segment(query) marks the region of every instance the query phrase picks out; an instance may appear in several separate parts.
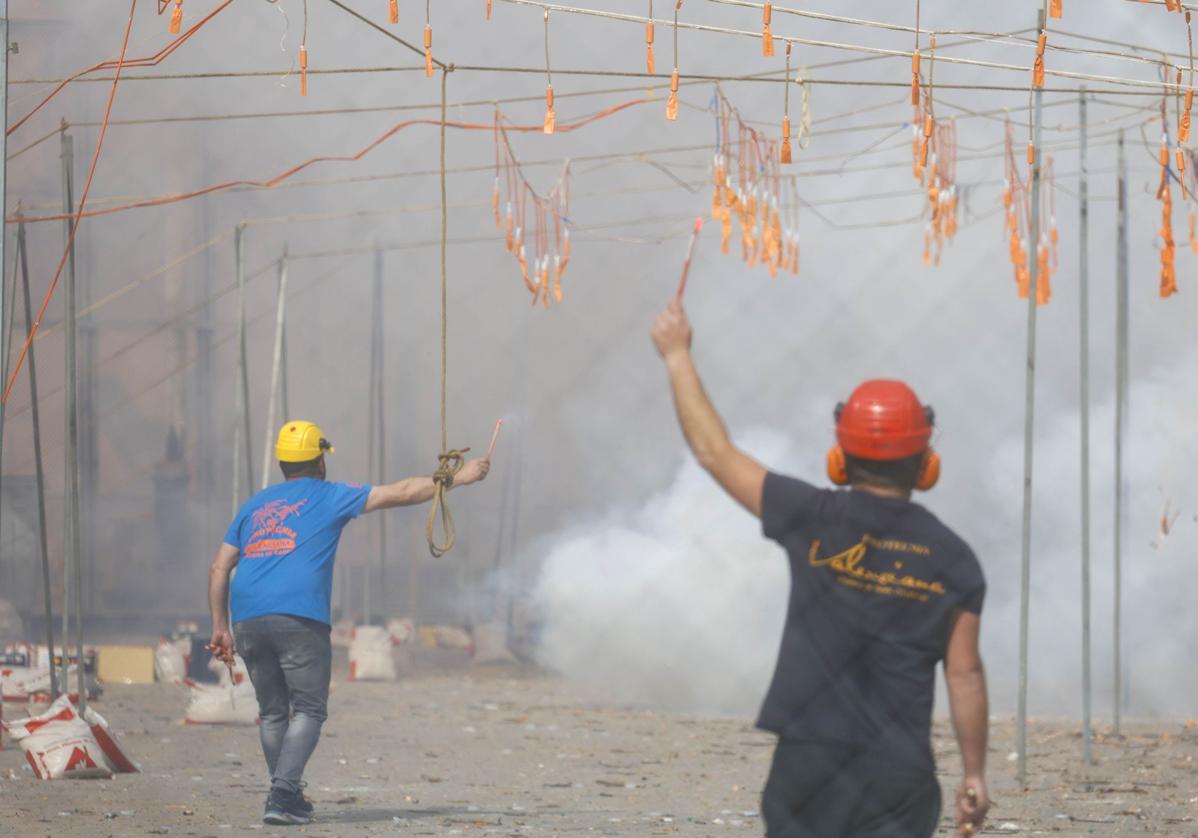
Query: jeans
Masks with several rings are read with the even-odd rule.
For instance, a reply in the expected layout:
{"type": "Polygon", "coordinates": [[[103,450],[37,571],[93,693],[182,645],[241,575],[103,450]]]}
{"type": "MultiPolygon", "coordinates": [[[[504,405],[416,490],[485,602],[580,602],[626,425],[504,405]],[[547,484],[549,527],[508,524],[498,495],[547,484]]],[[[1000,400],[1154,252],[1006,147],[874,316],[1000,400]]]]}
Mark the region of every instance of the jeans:
{"type": "Polygon", "coordinates": [[[762,815],[768,838],[928,838],[935,833],[941,810],[941,791],[932,767],[909,767],[857,747],[810,741],[781,739],[778,743],[763,796],[762,815]]]}
{"type": "Polygon", "coordinates": [[[236,646],[245,662],[259,705],[261,743],[273,786],[292,792],[299,791],[305,766],[318,742],[322,725],[327,717],[327,704],[331,673],[330,626],[317,621],[288,615],[272,614],[240,621],[233,626],[236,646]]]}

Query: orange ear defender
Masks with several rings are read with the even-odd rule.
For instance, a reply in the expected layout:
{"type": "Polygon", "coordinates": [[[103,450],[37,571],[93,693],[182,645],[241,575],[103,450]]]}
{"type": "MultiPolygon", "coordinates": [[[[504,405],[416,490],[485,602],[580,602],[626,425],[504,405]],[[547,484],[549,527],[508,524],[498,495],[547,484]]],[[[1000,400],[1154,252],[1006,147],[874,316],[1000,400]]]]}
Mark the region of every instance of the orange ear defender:
{"type": "Polygon", "coordinates": [[[924,458],[915,488],[921,491],[929,491],[936,485],[939,479],[941,470],[941,457],[934,449],[929,448],[924,458]]]}
{"type": "Polygon", "coordinates": [[[833,484],[839,486],[848,485],[848,478],[845,451],[837,444],[828,450],[826,461],[827,475],[833,484]]]}

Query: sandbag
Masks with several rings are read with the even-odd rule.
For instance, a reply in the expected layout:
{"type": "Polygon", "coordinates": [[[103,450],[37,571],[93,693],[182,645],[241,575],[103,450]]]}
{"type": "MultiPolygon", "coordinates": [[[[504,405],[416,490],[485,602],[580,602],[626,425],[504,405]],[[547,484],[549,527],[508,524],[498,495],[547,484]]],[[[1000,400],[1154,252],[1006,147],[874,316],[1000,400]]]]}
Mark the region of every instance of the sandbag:
{"type": "Polygon", "coordinates": [[[513,663],[517,661],[507,645],[507,625],[503,622],[493,622],[482,624],[476,627],[473,634],[473,652],[472,663],[479,665],[501,663],[513,663]]]}
{"type": "Polygon", "coordinates": [[[70,779],[107,778],[116,773],[130,773],[138,770],[124,753],[110,732],[105,719],[89,707],[81,719],[75,704],[66,696],[61,696],[43,713],[16,722],[4,722],[4,728],[10,737],[20,745],[35,775],[40,779],[70,779]]]}
{"type": "Polygon", "coordinates": [[[447,649],[470,650],[473,645],[473,640],[469,631],[464,628],[453,626],[437,625],[431,627],[437,648],[447,649]]]}
{"type": "Polygon", "coordinates": [[[392,644],[391,635],[385,627],[375,626],[357,626],[349,650],[349,681],[369,680],[384,681],[394,681],[398,677],[392,655],[392,644]]]}
{"type": "Polygon", "coordinates": [[[252,684],[247,679],[237,684],[221,685],[203,684],[188,680],[187,685],[190,689],[191,698],[183,721],[188,724],[213,724],[254,725],[258,719],[258,707],[252,684]]]}
{"type": "Polygon", "coordinates": [[[181,684],[187,679],[187,657],[190,650],[190,640],[174,641],[162,638],[155,650],[154,670],[156,680],[164,683],[181,684]]]}
{"type": "Polygon", "coordinates": [[[400,646],[413,643],[416,637],[416,627],[413,621],[407,618],[392,618],[386,621],[386,629],[393,646],[400,646]]]}
{"type": "Polygon", "coordinates": [[[48,691],[51,685],[49,668],[29,666],[7,667],[0,667],[0,698],[7,702],[24,702],[29,700],[32,695],[48,691]]]}
{"type": "Polygon", "coordinates": [[[338,621],[332,626],[330,639],[332,647],[345,648],[349,648],[353,641],[354,629],[354,625],[352,621],[347,619],[343,619],[338,621]]]}

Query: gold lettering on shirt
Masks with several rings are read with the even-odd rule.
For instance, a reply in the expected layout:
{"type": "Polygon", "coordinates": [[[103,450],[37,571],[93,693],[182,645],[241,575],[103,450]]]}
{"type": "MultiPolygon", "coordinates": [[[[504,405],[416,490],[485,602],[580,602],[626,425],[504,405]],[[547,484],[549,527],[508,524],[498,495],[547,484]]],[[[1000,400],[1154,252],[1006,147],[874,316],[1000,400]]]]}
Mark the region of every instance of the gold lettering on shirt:
{"type": "MultiPolygon", "coordinates": [[[[882,595],[927,600],[931,594],[939,596],[946,592],[944,585],[941,581],[928,581],[909,573],[901,574],[894,571],[876,571],[864,567],[863,563],[870,547],[889,551],[925,555],[930,555],[930,550],[926,546],[894,540],[877,540],[866,534],[861,541],[841,553],[823,558],[819,557],[820,540],[814,541],[809,552],[809,566],[814,567],[827,567],[837,574],[839,581],[847,586],[882,595]]],[[[896,569],[901,569],[901,562],[895,562],[896,569]]]]}

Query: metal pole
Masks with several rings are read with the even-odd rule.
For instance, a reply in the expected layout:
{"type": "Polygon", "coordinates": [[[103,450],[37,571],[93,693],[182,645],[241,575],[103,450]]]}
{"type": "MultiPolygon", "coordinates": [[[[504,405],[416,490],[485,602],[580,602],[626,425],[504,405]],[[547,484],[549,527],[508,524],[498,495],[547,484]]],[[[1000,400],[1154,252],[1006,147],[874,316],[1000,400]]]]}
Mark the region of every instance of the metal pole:
{"type": "MultiPolygon", "coordinates": [[[[379,246],[376,241],[374,253],[371,293],[371,309],[369,338],[368,401],[366,408],[367,418],[367,459],[366,471],[369,479],[372,483],[376,482],[377,421],[378,417],[377,404],[381,396],[378,386],[379,347],[378,340],[376,293],[381,271],[381,259],[379,246]]],[[[362,582],[362,596],[364,620],[369,625],[372,615],[370,588],[370,579],[373,567],[368,548],[363,555],[362,582]]],[[[373,534],[377,536],[378,529],[372,527],[373,534]]],[[[372,538],[372,547],[378,543],[372,538]]]]}
{"type": "MultiPolygon", "coordinates": [[[[383,251],[379,248],[376,253],[374,297],[373,302],[374,326],[377,356],[376,378],[372,385],[375,390],[377,440],[375,472],[378,485],[385,482],[386,444],[385,401],[385,338],[383,326],[383,296],[384,260],[383,251]]],[[[382,514],[378,517],[379,537],[379,603],[381,616],[386,620],[388,612],[387,579],[386,575],[387,553],[387,516],[382,514]]]]}
{"type": "MultiPolygon", "coordinates": [[[[1042,160],[1041,145],[1041,129],[1042,91],[1038,87],[1033,93],[1033,159],[1031,176],[1032,186],[1028,257],[1030,264],[1030,281],[1028,293],[1026,381],[1024,447],[1023,513],[1022,521],[1018,717],[1017,726],[1018,782],[1026,788],[1026,748],[1030,582],[1033,459],[1034,455],[1034,417],[1038,259],[1037,254],[1040,243],[1040,187],[1042,160]]],[[[1044,13],[1042,8],[1038,13],[1038,31],[1043,31],[1045,24],[1044,13]]]]}
{"type": "MultiPolygon", "coordinates": [[[[84,671],[82,616],[82,578],[80,552],[79,473],[78,446],[77,375],[77,303],[74,241],[70,235],[71,221],[65,220],[65,229],[68,245],[68,256],[65,277],[65,400],[66,418],[64,491],[65,495],[65,526],[64,530],[68,573],[72,576],[71,593],[71,607],[74,613],[74,629],[77,657],[77,682],[79,707],[81,712],[86,708],[86,695],[84,671]]],[[[68,214],[74,212],[73,195],[73,138],[63,130],[62,146],[64,211],[68,214]]],[[[64,653],[68,636],[64,635],[64,653]]]]}
{"type": "Polygon", "coordinates": [[[287,251],[285,247],[278,264],[278,281],[276,323],[271,378],[268,400],[262,467],[262,477],[261,488],[265,489],[269,485],[273,435],[275,430],[276,408],[276,396],[279,391],[282,359],[282,339],[285,321],[285,313],[287,278],[287,251]]]}
{"type": "MultiPolygon", "coordinates": [[[[47,647],[50,655],[51,700],[57,699],[59,693],[58,673],[53,661],[55,647],[53,624],[53,613],[45,502],[45,485],[40,430],[40,417],[34,345],[30,343],[26,359],[30,390],[38,520],[38,531],[43,581],[43,602],[46,620],[47,647]]],[[[27,342],[33,326],[24,222],[18,226],[18,249],[20,253],[26,332],[27,342]]]]}
{"type": "MultiPolygon", "coordinates": [[[[15,314],[21,250],[19,243],[14,256],[14,265],[10,295],[7,283],[0,288],[0,339],[3,349],[3,358],[0,364],[1,376],[6,382],[8,378],[12,342],[15,325],[15,314]]],[[[6,410],[6,403],[0,401],[0,452],[2,452],[6,410]]],[[[10,588],[15,588],[15,555],[11,555],[9,562],[10,588]]],[[[0,466],[0,497],[2,497],[2,466],[0,466]]],[[[21,215],[21,209],[18,204],[17,215],[21,215]]],[[[2,453],[0,453],[0,464],[2,464],[2,453]]],[[[4,529],[0,525],[0,533],[4,529]]]]}
{"type": "Polygon", "coordinates": [[[1079,257],[1080,391],[1079,395],[1081,430],[1081,520],[1082,672],[1083,737],[1083,756],[1086,766],[1092,762],[1092,735],[1091,724],[1092,702],[1091,661],[1090,503],[1089,330],[1088,285],[1088,229],[1087,92],[1082,85],[1079,103],[1080,148],[1079,201],[1080,208],[1079,229],[1079,257]]]}
{"type": "MultiPolygon", "coordinates": [[[[7,150],[8,69],[8,58],[10,49],[8,33],[8,0],[0,0],[0,47],[4,51],[0,60],[0,120],[3,124],[4,130],[0,132],[0,208],[3,212],[3,217],[7,218],[7,197],[6,184],[7,150]]],[[[4,236],[0,236],[0,267],[5,264],[5,251],[6,241],[4,236]]],[[[0,322],[3,322],[3,299],[0,293],[0,322]]],[[[12,302],[15,303],[15,283],[14,286],[14,298],[12,302]]]]}
{"type": "Polygon", "coordinates": [[[243,234],[238,237],[238,307],[238,349],[242,396],[241,405],[242,414],[241,418],[245,451],[244,450],[248,488],[254,485],[250,412],[250,405],[248,373],[247,330],[246,313],[243,228],[243,234]]]}
{"type": "Polygon", "coordinates": [[[242,433],[247,437],[245,445],[248,478],[247,485],[253,485],[249,464],[250,452],[248,420],[248,386],[245,374],[245,288],[243,250],[242,240],[244,229],[243,224],[237,224],[234,229],[235,268],[238,307],[237,380],[235,387],[235,414],[233,438],[232,513],[235,517],[240,506],[241,478],[242,433]]]}
{"type": "Polygon", "coordinates": [[[1114,604],[1113,625],[1114,693],[1113,718],[1115,735],[1121,735],[1122,695],[1121,613],[1122,597],[1122,575],[1121,570],[1123,539],[1124,494],[1122,458],[1123,437],[1127,418],[1128,338],[1129,326],[1128,297],[1129,293],[1128,212],[1127,174],[1123,131],[1118,136],[1118,216],[1117,243],[1116,338],[1117,342],[1116,365],[1115,467],[1114,556],[1114,604]]]}
{"type": "MultiPolygon", "coordinates": [[[[62,650],[62,674],[64,682],[64,691],[70,691],[65,683],[68,670],[66,647],[70,635],[72,610],[71,605],[72,580],[70,554],[69,503],[65,502],[68,494],[64,487],[64,507],[67,517],[67,525],[64,532],[63,571],[62,631],[61,633],[64,646],[62,650]]],[[[70,214],[73,210],[73,201],[71,177],[72,167],[67,165],[67,154],[72,145],[72,138],[66,134],[66,124],[64,119],[61,124],[60,147],[60,158],[63,164],[63,204],[65,213],[70,214]]],[[[64,224],[64,242],[70,240],[70,219],[65,219],[64,224]]],[[[55,651],[50,650],[52,659],[55,651]]]]}

